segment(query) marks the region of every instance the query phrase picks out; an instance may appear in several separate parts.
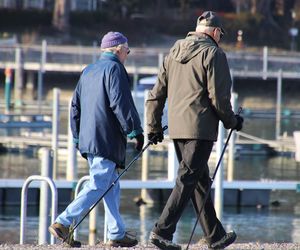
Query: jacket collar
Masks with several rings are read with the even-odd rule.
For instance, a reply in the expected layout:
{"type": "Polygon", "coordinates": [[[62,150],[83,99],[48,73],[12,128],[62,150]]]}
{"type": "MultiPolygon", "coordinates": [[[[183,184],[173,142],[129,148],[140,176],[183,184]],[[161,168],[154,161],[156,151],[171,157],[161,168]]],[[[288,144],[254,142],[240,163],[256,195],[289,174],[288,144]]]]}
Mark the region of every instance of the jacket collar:
{"type": "Polygon", "coordinates": [[[100,58],[101,59],[106,59],[121,63],[118,57],[118,56],[111,52],[102,52],[100,58]]]}
{"type": "Polygon", "coordinates": [[[187,37],[191,36],[195,36],[201,38],[208,38],[218,47],[219,47],[218,43],[209,35],[205,33],[199,32],[192,32],[194,31],[190,32],[187,34],[187,37]]]}

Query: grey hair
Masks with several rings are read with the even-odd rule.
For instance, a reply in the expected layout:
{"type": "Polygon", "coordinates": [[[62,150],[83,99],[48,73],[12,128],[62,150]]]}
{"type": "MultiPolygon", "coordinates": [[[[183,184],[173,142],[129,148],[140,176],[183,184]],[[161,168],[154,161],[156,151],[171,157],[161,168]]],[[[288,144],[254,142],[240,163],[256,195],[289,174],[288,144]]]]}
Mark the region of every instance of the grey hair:
{"type": "Polygon", "coordinates": [[[123,46],[127,45],[127,43],[122,43],[124,44],[120,44],[116,46],[108,48],[101,49],[101,52],[111,52],[115,54],[117,53],[117,49],[123,46]]]}
{"type": "Polygon", "coordinates": [[[196,28],[196,32],[206,33],[210,33],[214,31],[213,30],[215,29],[215,27],[200,25],[199,24],[196,28]]]}

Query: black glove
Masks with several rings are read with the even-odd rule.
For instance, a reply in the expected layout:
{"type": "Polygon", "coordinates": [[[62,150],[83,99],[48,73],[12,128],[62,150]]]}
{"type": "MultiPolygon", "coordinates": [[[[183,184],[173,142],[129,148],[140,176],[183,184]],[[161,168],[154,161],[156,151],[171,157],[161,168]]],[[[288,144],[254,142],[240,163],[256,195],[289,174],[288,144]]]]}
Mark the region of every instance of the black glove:
{"type": "Polygon", "coordinates": [[[244,120],[242,116],[238,115],[235,115],[236,119],[237,119],[237,123],[234,129],[237,129],[235,130],[240,131],[242,129],[244,120]]]}
{"type": "Polygon", "coordinates": [[[143,147],[144,143],[144,135],[142,134],[140,134],[135,137],[136,141],[135,149],[138,151],[141,151],[143,147]]]}
{"type": "Polygon", "coordinates": [[[150,144],[155,144],[155,146],[158,142],[162,142],[162,141],[164,138],[163,132],[158,132],[154,133],[150,133],[148,134],[148,138],[149,142],[153,142],[150,144]]]}

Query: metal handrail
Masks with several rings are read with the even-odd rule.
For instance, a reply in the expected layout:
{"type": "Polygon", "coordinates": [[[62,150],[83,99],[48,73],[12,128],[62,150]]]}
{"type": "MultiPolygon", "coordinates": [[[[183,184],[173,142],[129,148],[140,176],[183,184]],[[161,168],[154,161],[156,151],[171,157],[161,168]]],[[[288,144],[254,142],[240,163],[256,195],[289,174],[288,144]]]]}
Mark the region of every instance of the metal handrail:
{"type": "MultiPolygon", "coordinates": [[[[88,175],[84,176],[78,181],[78,182],[75,189],[75,198],[77,197],[78,193],[79,193],[82,186],[85,182],[90,180],[90,176],[88,175]]],[[[104,215],[104,243],[108,242],[107,241],[107,222],[105,214],[104,215]]],[[[77,230],[79,229],[75,229],[74,232],[74,239],[77,239],[78,235],[78,231],[77,230]]]]}
{"type": "Polygon", "coordinates": [[[76,198],[81,188],[84,183],[85,182],[89,180],[90,178],[89,174],[88,176],[87,174],[86,176],[84,176],[80,179],[79,180],[77,183],[76,187],[75,188],[75,198],[76,198]]]}
{"type": "MultiPolygon", "coordinates": [[[[90,177],[91,176],[87,175],[79,179],[75,188],[75,195],[74,193],[75,199],[79,193],[81,189],[83,184],[87,181],[89,181],[90,177]]],[[[74,230],[74,239],[76,240],[78,237],[78,228],[74,230]]]]}
{"type": "MultiPolygon", "coordinates": [[[[43,181],[47,182],[51,190],[52,196],[52,214],[51,223],[54,223],[57,213],[57,189],[55,184],[51,178],[47,177],[40,176],[36,175],[35,175],[28,177],[25,181],[22,188],[21,199],[21,204],[20,225],[20,244],[24,244],[25,238],[24,232],[27,215],[27,193],[29,185],[32,181],[43,181]]],[[[51,244],[54,244],[55,242],[54,236],[51,235],[51,244]]]]}

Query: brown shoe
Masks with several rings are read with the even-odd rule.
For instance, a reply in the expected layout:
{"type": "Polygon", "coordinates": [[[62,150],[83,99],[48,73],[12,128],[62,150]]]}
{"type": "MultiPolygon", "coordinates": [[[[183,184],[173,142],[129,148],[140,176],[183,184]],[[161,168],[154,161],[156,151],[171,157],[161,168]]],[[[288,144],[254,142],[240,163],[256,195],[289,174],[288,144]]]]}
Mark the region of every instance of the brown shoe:
{"type": "Polygon", "coordinates": [[[73,235],[68,239],[65,239],[69,236],[70,228],[63,225],[55,222],[54,224],[50,225],[48,229],[51,234],[55,237],[61,240],[67,244],[72,247],[78,248],[81,247],[81,242],[74,240],[73,235]]]}
{"type": "Polygon", "coordinates": [[[138,244],[138,242],[134,235],[130,234],[131,233],[126,232],[124,237],[122,239],[114,240],[109,240],[107,244],[108,246],[115,247],[132,247],[138,244]]]}

